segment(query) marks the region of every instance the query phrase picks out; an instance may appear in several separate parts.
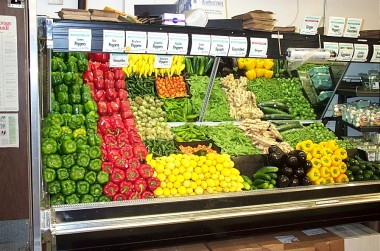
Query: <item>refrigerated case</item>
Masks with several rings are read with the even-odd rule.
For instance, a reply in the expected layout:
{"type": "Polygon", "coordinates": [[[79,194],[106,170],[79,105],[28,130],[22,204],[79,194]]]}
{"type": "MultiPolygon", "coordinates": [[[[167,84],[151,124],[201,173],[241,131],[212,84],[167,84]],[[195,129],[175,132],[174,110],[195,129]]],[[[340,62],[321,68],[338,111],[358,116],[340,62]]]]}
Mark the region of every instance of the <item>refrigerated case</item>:
{"type": "MultiPolygon", "coordinates": [[[[114,250],[118,248],[130,249],[140,247],[155,246],[173,241],[203,240],[247,232],[261,233],[281,229],[323,226],[340,223],[370,221],[379,220],[380,181],[356,182],[331,186],[316,186],[261,190],[183,197],[146,199],[128,201],[91,203],[72,205],[50,206],[41,177],[41,164],[39,138],[40,125],[50,106],[50,59],[52,51],[68,51],[68,35],[70,29],[91,29],[92,39],[92,52],[102,51],[103,30],[139,31],[217,35],[241,37],[260,37],[268,39],[268,58],[283,58],[288,47],[299,47],[318,48],[321,42],[337,39],[320,36],[305,36],[297,34],[285,34],[235,30],[212,29],[188,27],[175,27],[87,21],[53,20],[38,16],[37,22],[38,34],[38,50],[31,47],[31,52],[39,55],[31,55],[38,63],[38,70],[32,73],[31,84],[31,119],[32,125],[31,144],[32,148],[33,202],[34,234],[34,244],[37,250],[42,246],[56,250],[68,250],[96,248],[102,247],[114,250]],[[37,72],[40,78],[35,82],[37,72]]],[[[249,174],[268,162],[265,155],[238,157],[233,160],[243,174],[249,174]]],[[[379,41],[371,40],[346,39],[353,43],[366,43],[370,46],[379,41]]]]}

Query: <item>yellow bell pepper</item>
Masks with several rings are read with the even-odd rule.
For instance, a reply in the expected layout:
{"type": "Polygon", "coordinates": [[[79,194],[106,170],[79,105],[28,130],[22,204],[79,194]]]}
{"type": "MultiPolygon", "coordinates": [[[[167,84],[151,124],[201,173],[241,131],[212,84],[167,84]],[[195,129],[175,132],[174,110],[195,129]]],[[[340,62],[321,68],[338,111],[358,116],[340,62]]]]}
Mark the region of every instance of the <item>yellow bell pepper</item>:
{"type": "Polygon", "coordinates": [[[323,156],[320,160],[320,161],[322,164],[322,166],[326,167],[330,167],[332,163],[332,161],[330,157],[328,156],[323,156]]]}
{"type": "Polygon", "coordinates": [[[263,67],[268,70],[272,69],[273,65],[274,67],[274,63],[273,59],[264,59],[264,63],[263,67]]]}
{"type": "Polygon", "coordinates": [[[257,76],[256,77],[256,73],[255,69],[253,69],[246,71],[246,72],[245,74],[248,79],[251,80],[255,79],[257,76]]]}
{"type": "Polygon", "coordinates": [[[302,150],[302,142],[298,142],[296,145],[296,150],[302,150]]]}
{"type": "Polygon", "coordinates": [[[336,155],[340,156],[342,160],[346,159],[347,157],[347,151],[343,148],[339,148],[334,151],[334,155],[336,155]]]}
{"type": "Polygon", "coordinates": [[[331,176],[334,178],[338,177],[340,174],[340,170],[338,166],[331,166],[330,168],[329,166],[331,176]]]}
{"type": "Polygon", "coordinates": [[[340,174],[339,176],[334,179],[336,183],[348,183],[349,181],[349,179],[347,175],[345,174],[340,174]]]}
{"type": "Polygon", "coordinates": [[[313,142],[310,140],[304,140],[306,141],[302,141],[301,144],[301,149],[306,152],[308,152],[312,151],[313,147],[313,142]]]}
{"type": "Polygon", "coordinates": [[[307,176],[309,179],[309,180],[313,182],[319,180],[321,176],[319,171],[318,168],[313,167],[308,171],[307,176]]]}
{"type": "Polygon", "coordinates": [[[335,182],[333,177],[328,177],[326,178],[325,179],[325,184],[328,185],[336,183],[335,182]]]}
{"type": "Polygon", "coordinates": [[[269,79],[271,79],[273,77],[274,73],[272,70],[265,70],[264,77],[264,78],[269,79]]]}
{"type": "Polygon", "coordinates": [[[327,140],[326,147],[327,147],[331,149],[333,151],[334,151],[339,148],[339,147],[335,140],[329,140],[328,142],[327,140]]]}
{"type": "Polygon", "coordinates": [[[238,58],[237,61],[238,69],[245,69],[245,65],[246,59],[244,58],[238,58]]]}
{"type": "Polygon", "coordinates": [[[319,146],[323,148],[327,147],[326,146],[326,143],[328,142],[323,142],[325,141],[318,143],[319,146]]]}
{"type": "Polygon", "coordinates": [[[322,152],[323,156],[330,156],[334,154],[333,151],[329,148],[326,147],[322,149],[322,152]]]}
{"type": "Polygon", "coordinates": [[[321,185],[326,183],[326,179],[325,178],[321,178],[315,181],[313,181],[313,184],[316,185],[321,185]]]}
{"type": "Polygon", "coordinates": [[[311,161],[312,159],[313,158],[311,153],[310,152],[306,152],[307,158],[307,160],[311,161]]]}
{"type": "Polygon", "coordinates": [[[320,173],[321,177],[326,178],[331,176],[330,170],[329,167],[323,166],[319,168],[320,173]]]}
{"type": "Polygon", "coordinates": [[[257,59],[256,64],[256,68],[261,69],[265,68],[264,67],[265,62],[264,59],[257,59]]]}
{"type": "Polygon", "coordinates": [[[318,159],[322,157],[322,147],[321,149],[318,145],[317,147],[313,148],[312,153],[313,158],[318,158],[318,159]]]}
{"type": "Polygon", "coordinates": [[[255,69],[256,63],[255,59],[251,58],[247,59],[246,59],[245,63],[245,67],[248,71],[249,70],[255,69]]]}
{"type": "Polygon", "coordinates": [[[335,155],[335,154],[331,156],[332,165],[334,166],[338,166],[336,167],[340,166],[341,162],[342,164],[342,159],[339,155],[335,155]]]}
{"type": "Polygon", "coordinates": [[[263,77],[265,72],[265,69],[259,68],[255,68],[256,76],[257,77],[263,77]]]}
{"type": "Polygon", "coordinates": [[[342,162],[339,166],[340,172],[342,174],[346,172],[347,171],[347,167],[346,163],[342,162]]]}
{"type": "Polygon", "coordinates": [[[322,165],[322,164],[319,158],[312,158],[311,161],[313,167],[319,169],[322,165]]]}

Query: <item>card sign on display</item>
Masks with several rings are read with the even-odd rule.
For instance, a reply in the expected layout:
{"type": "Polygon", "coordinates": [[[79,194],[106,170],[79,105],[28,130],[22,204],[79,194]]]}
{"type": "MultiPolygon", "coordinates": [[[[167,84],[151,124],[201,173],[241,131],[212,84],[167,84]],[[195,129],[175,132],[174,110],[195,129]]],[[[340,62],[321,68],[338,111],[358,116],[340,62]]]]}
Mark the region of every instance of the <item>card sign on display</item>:
{"type": "Polygon", "coordinates": [[[354,18],[348,18],[347,21],[344,33],[344,35],[342,36],[347,37],[355,38],[359,37],[360,33],[361,23],[362,25],[362,19],[354,18]]]}
{"type": "Polygon", "coordinates": [[[148,53],[157,54],[165,54],[167,53],[168,41],[168,35],[167,33],[153,32],[148,32],[148,38],[147,51],[148,53]]]}
{"type": "MultiPolygon", "coordinates": [[[[324,49],[327,49],[336,53],[337,56],[339,52],[339,44],[334,42],[324,42],[323,45],[324,45],[324,49]]],[[[332,57],[328,60],[336,60],[336,57],[332,57]]]]}
{"type": "Polygon", "coordinates": [[[125,32],[123,31],[109,30],[103,30],[103,52],[124,52],[125,48],[125,32]]]}
{"type": "Polygon", "coordinates": [[[211,43],[211,39],[210,35],[201,35],[193,34],[192,37],[192,43],[191,48],[190,55],[205,55],[205,56],[209,55],[211,43]]]}
{"type": "Polygon", "coordinates": [[[317,33],[317,29],[318,29],[321,17],[319,16],[306,16],[303,23],[302,27],[300,31],[300,34],[307,35],[314,35],[317,33]]]}
{"type": "Polygon", "coordinates": [[[168,36],[169,41],[168,42],[168,48],[167,53],[169,54],[173,54],[186,55],[187,53],[189,38],[188,34],[183,34],[169,33],[168,36]]]}
{"type": "Polygon", "coordinates": [[[118,53],[111,53],[110,56],[110,67],[128,67],[129,57],[128,59],[128,54],[118,53]]]}
{"type": "Polygon", "coordinates": [[[379,64],[380,60],[380,45],[373,45],[373,52],[370,62],[378,62],[379,64]]]}
{"type": "Polygon", "coordinates": [[[210,55],[215,56],[219,56],[224,57],[222,56],[227,56],[229,47],[229,37],[227,36],[216,36],[212,35],[211,38],[211,44],[210,55]]]}
{"type": "Polygon", "coordinates": [[[267,58],[268,41],[268,39],[266,38],[252,38],[251,36],[250,41],[250,48],[249,57],[267,58]]]}
{"type": "Polygon", "coordinates": [[[367,59],[369,48],[368,49],[368,44],[354,44],[354,55],[353,53],[352,61],[365,62],[367,59]]]}
{"type": "Polygon", "coordinates": [[[69,51],[91,51],[91,47],[92,37],[91,29],[69,29],[69,33],[68,37],[69,41],[69,45],[68,47],[69,51]]]}
{"type": "Polygon", "coordinates": [[[144,53],[146,52],[147,42],[147,34],[146,32],[134,31],[126,31],[126,35],[125,52],[130,53],[144,53]]]}
{"type": "Polygon", "coordinates": [[[246,37],[230,37],[230,43],[228,56],[231,57],[245,57],[247,53],[247,48],[248,44],[247,39],[246,37]]]}
{"type": "Polygon", "coordinates": [[[154,63],[154,68],[171,68],[172,62],[172,56],[170,55],[156,55],[154,63]]]}
{"type": "Polygon", "coordinates": [[[339,43],[339,52],[337,58],[338,61],[351,61],[354,52],[354,48],[352,43],[339,43]]]}
{"type": "Polygon", "coordinates": [[[343,17],[330,17],[329,19],[329,23],[328,36],[332,36],[339,37],[343,36],[344,29],[345,23],[345,18],[343,17]]]}

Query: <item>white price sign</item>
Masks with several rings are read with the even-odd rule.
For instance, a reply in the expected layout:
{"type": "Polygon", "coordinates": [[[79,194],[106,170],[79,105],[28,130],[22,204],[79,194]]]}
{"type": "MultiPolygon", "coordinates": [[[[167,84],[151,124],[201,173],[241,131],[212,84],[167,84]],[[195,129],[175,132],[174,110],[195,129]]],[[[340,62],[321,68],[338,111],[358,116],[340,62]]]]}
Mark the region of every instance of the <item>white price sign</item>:
{"type": "Polygon", "coordinates": [[[147,44],[147,34],[146,32],[132,31],[126,31],[126,38],[125,47],[125,51],[129,53],[144,53],[146,52],[147,44]]]}
{"type": "Polygon", "coordinates": [[[211,44],[210,55],[215,56],[227,56],[229,48],[229,37],[227,36],[216,36],[212,35],[211,38],[211,44]]]}
{"type": "Polygon", "coordinates": [[[125,32],[123,31],[109,30],[103,30],[103,51],[106,52],[124,52],[125,40],[125,32]]]}
{"type": "Polygon", "coordinates": [[[339,61],[350,61],[352,58],[354,52],[354,48],[352,43],[339,43],[339,53],[337,59],[339,61]]]}
{"type": "Polygon", "coordinates": [[[128,67],[128,54],[115,53],[111,53],[110,56],[110,67],[128,67]]]}
{"type": "Polygon", "coordinates": [[[91,51],[92,34],[90,29],[69,29],[69,37],[68,35],[69,43],[69,48],[68,46],[69,51],[91,51]]]}
{"type": "Polygon", "coordinates": [[[154,63],[154,68],[171,68],[172,62],[172,56],[170,55],[156,55],[154,63]]]}
{"type": "Polygon", "coordinates": [[[309,35],[314,35],[318,32],[317,31],[321,17],[319,16],[306,16],[303,23],[301,30],[300,29],[300,34],[309,35]]]}
{"type": "Polygon", "coordinates": [[[352,61],[365,62],[367,59],[369,49],[368,44],[354,44],[354,53],[352,59],[352,61]]]}
{"type": "Polygon", "coordinates": [[[192,44],[190,54],[193,55],[205,55],[205,56],[209,55],[211,43],[211,39],[210,35],[199,35],[193,34],[192,37],[192,44]]]}
{"type": "Polygon", "coordinates": [[[380,45],[373,45],[373,52],[370,62],[378,62],[379,64],[380,60],[380,45]]]}
{"type": "Polygon", "coordinates": [[[167,53],[170,54],[175,54],[186,55],[187,53],[189,38],[188,34],[181,34],[169,33],[168,37],[169,41],[168,44],[168,48],[167,53]]]}
{"type": "Polygon", "coordinates": [[[246,37],[230,37],[230,44],[228,56],[231,57],[245,57],[247,52],[247,48],[248,44],[247,39],[246,37]]]}
{"type": "MultiPolygon", "coordinates": [[[[327,49],[336,53],[337,56],[339,52],[339,44],[334,42],[324,42],[324,49],[327,49]]],[[[336,57],[332,57],[328,60],[336,60],[336,57]]]]}
{"type": "Polygon", "coordinates": [[[267,58],[268,41],[268,39],[266,38],[252,38],[251,36],[250,41],[250,48],[249,57],[267,58]]]}
{"type": "Polygon", "coordinates": [[[167,33],[149,32],[148,33],[148,40],[147,51],[148,53],[157,54],[165,54],[167,53],[168,39],[168,35],[167,33]]]}

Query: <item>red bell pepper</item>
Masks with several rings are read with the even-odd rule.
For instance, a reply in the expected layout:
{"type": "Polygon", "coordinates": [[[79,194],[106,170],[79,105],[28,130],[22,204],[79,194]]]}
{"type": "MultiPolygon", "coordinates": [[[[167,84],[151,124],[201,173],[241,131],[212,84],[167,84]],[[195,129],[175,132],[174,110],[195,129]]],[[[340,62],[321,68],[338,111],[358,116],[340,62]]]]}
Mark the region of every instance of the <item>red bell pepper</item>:
{"type": "Polygon", "coordinates": [[[104,102],[106,100],[105,95],[105,91],[103,90],[98,90],[95,92],[94,101],[98,103],[99,102],[104,102]]]}
{"type": "Polygon", "coordinates": [[[129,111],[130,113],[131,111],[130,104],[128,100],[124,100],[120,98],[119,97],[120,101],[120,111],[125,112],[129,111]]]}
{"type": "Polygon", "coordinates": [[[103,79],[104,81],[104,73],[103,71],[99,69],[96,69],[92,71],[93,73],[94,81],[97,79],[103,79]]]}
{"type": "Polygon", "coordinates": [[[148,153],[147,149],[146,148],[143,144],[138,144],[133,147],[133,153],[134,157],[139,158],[137,159],[141,160],[145,159],[148,153]]]}
{"type": "Polygon", "coordinates": [[[102,53],[102,58],[101,62],[105,63],[109,62],[110,57],[110,53],[102,53]]]}
{"type": "Polygon", "coordinates": [[[153,177],[154,171],[154,169],[148,164],[141,164],[138,168],[139,173],[142,178],[146,179],[152,177],[153,177]]]}
{"type": "Polygon", "coordinates": [[[113,101],[109,102],[107,104],[107,111],[109,115],[118,114],[119,112],[119,106],[117,102],[113,101]]]}
{"type": "Polygon", "coordinates": [[[128,166],[128,161],[124,156],[120,155],[120,157],[114,161],[115,168],[116,167],[120,169],[126,169],[128,166]]]}
{"type": "MultiPolygon", "coordinates": [[[[124,128],[122,131],[122,132],[117,135],[117,142],[119,147],[122,148],[127,145],[129,144],[128,136],[127,133],[124,132],[124,128]]],[[[127,156],[128,158],[128,155],[127,156]]]]}
{"type": "Polygon", "coordinates": [[[130,167],[125,171],[125,177],[126,181],[128,181],[133,182],[137,180],[140,176],[136,168],[130,167]]]}
{"type": "Polygon", "coordinates": [[[93,82],[94,79],[92,71],[87,71],[85,72],[84,72],[82,76],[83,80],[85,83],[92,82],[93,82]]]}
{"type": "Polygon", "coordinates": [[[122,170],[118,168],[114,168],[114,169],[111,175],[111,182],[117,183],[117,184],[124,180],[125,180],[125,172],[122,170]]]}
{"type": "Polygon", "coordinates": [[[130,200],[141,199],[141,195],[137,192],[136,191],[132,193],[128,196],[128,200],[130,200]]]}
{"type": "MultiPolygon", "coordinates": [[[[129,159],[133,157],[133,149],[131,145],[127,144],[125,144],[120,150],[120,154],[124,156],[125,158],[129,159]]],[[[129,162],[128,163],[129,165],[129,162]]]]}
{"type": "Polygon", "coordinates": [[[104,89],[113,89],[115,86],[115,81],[112,79],[105,79],[104,82],[104,89]]]}
{"type": "Polygon", "coordinates": [[[118,92],[118,98],[123,101],[127,101],[128,107],[128,109],[130,109],[130,105],[128,99],[128,95],[129,97],[128,91],[124,89],[119,89],[118,92]]]}
{"type": "Polygon", "coordinates": [[[102,53],[98,52],[100,53],[88,53],[88,58],[91,60],[101,62],[103,57],[102,53]]]}
{"type": "Polygon", "coordinates": [[[105,65],[107,64],[103,64],[102,63],[101,70],[103,70],[104,74],[104,79],[113,80],[114,80],[114,72],[113,72],[109,70],[109,66],[105,65]],[[108,69],[103,69],[102,68],[103,67],[108,67],[108,69]]]}
{"type": "Polygon", "coordinates": [[[136,127],[135,121],[134,118],[126,118],[128,119],[123,119],[123,121],[124,125],[127,130],[128,131],[132,130],[131,129],[136,127]]]}
{"type": "Polygon", "coordinates": [[[141,178],[140,178],[135,181],[134,182],[134,187],[135,191],[136,191],[140,194],[144,192],[147,188],[147,181],[145,179],[141,178]]]}
{"type": "Polygon", "coordinates": [[[127,200],[127,198],[124,194],[118,193],[111,199],[114,201],[120,201],[127,200]]]}
{"type": "Polygon", "coordinates": [[[103,192],[106,196],[111,197],[112,197],[119,191],[119,187],[116,183],[110,182],[108,182],[103,188],[103,192]]]}
{"type": "Polygon", "coordinates": [[[111,70],[109,63],[110,62],[105,62],[101,64],[99,68],[105,73],[106,73],[106,72],[111,70]]]}
{"type": "Polygon", "coordinates": [[[103,136],[103,142],[104,142],[106,146],[116,146],[117,144],[117,138],[113,135],[108,133],[104,135],[103,136]]]}
{"type": "Polygon", "coordinates": [[[106,96],[107,100],[112,101],[115,99],[116,99],[117,95],[117,93],[115,89],[113,88],[109,88],[107,89],[106,90],[106,96]]]}
{"type": "MultiPolygon", "coordinates": [[[[108,114],[107,107],[107,103],[104,101],[99,101],[97,104],[98,110],[98,114],[102,116],[106,115],[108,114]]],[[[96,97],[96,94],[95,95],[96,97]]]]}
{"type": "Polygon", "coordinates": [[[100,68],[101,63],[100,62],[92,61],[91,66],[91,71],[94,71],[100,68]]]}
{"type": "Polygon", "coordinates": [[[154,198],[155,197],[153,193],[150,191],[147,190],[145,191],[141,194],[141,198],[144,199],[154,198]]]}
{"type": "Polygon", "coordinates": [[[148,178],[147,181],[147,186],[149,190],[153,192],[154,190],[160,186],[160,181],[159,179],[155,177],[150,177],[152,178],[148,178]]]}
{"type": "Polygon", "coordinates": [[[107,156],[108,161],[114,163],[114,166],[115,164],[121,157],[119,151],[116,149],[108,149],[107,156]]]}
{"type": "Polygon", "coordinates": [[[129,159],[128,160],[128,166],[136,169],[140,166],[140,162],[138,158],[133,157],[129,159]]]}
{"type": "Polygon", "coordinates": [[[116,132],[117,136],[120,133],[125,131],[125,127],[123,122],[122,119],[119,114],[114,114],[110,117],[110,121],[112,126],[113,131],[116,132]]]}
{"type": "Polygon", "coordinates": [[[121,89],[125,89],[126,87],[126,83],[124,79],[119,79],[115,81],[115,89],[117,90],[121,89]]]}
{"type": "Polygon", "coordinates": [[[132,118],[133,120],[133,113],[131,111],[127,111],[125,112],[120,112],[121,117],[124,119],[131,119],[132,118]]]}
{"type": "Polygon", "coordinates": [[[114,75],[115,79],[120,80],[124,80],[125,78],[125,74],[123,70],[119,69],[114,69],[114,75]]]}
{"type": "Polygon", "coordinates": [[[93,79],[95,89],[99,90],[103,90],[104,88],[104,80],[101,76],[100,78],[94,78],[94,81],[93,79]]]}
{"type": "Polygon", "coordinates": [[[113,132],[112,127],[110,120],[111,119],[107,116],[101,116],[98,121],[98,128],[101,132],[103,134],[110,134],[108,133],[114,134],[114,130],[113,132]]]}
{"type": "Polygon", "coordinates": [[[92,82],[86,82],[85,84],[89,86],[90,88],[90,90],[95,90],[94,83],[92,82]]]}
{"type": "Polygon", "coordinates": [[[133,187],[133,183],[126,181],[121,181],[119,185],[119,189],[120,193],[121,193],[127,196],[131,194],[132,192],[136,192],[135,191],[133,187]]]}
{"type": "Polygon", "coordinates": [[[112,174],[113,170],[114,170],[114,166],[113,163],[109,162],[103,162],[102,165],[102,171],[109,173],[107,174],[112,174]]]}

